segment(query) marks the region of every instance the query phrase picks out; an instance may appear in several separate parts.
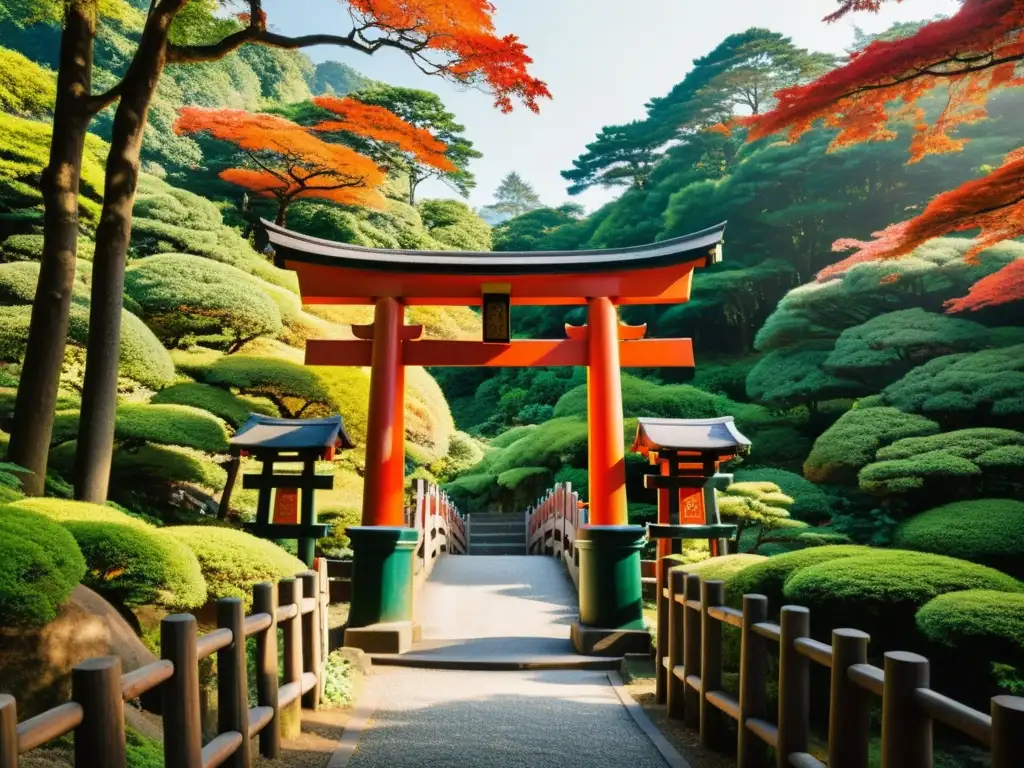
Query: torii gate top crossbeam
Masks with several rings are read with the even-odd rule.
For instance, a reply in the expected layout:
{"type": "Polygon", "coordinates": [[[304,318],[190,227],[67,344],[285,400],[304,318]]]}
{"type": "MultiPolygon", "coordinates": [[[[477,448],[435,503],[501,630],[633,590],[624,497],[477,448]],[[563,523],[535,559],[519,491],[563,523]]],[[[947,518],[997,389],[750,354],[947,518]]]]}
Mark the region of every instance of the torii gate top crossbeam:
{"type": "Polygon", "coordinates": [[[395,297],[406,305],[479,305],[486,284],[501,284],[510,295],[511,304],[540,305],[585,304],[589,297],[606,296],[618,304],[649,304],[676,303],[688,300],[693,269],[719,262],[725,223],[692,234],[643,246],[597,250],[518,252],[416,251],[367,248],[314,238],[262,220],[262,231],[274,251],[277,265],[297,272],[304,304],[371,304],[381,297],[395,297]]]}

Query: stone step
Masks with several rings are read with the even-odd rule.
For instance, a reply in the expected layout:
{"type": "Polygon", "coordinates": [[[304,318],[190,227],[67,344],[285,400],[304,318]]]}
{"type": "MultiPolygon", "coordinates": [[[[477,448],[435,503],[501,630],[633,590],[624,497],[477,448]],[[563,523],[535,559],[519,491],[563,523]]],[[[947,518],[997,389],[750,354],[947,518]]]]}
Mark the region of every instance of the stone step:
{"type": "Polygon", "coordinates": [[[471,534],[478,532],[485,533],[496,533],[516,531],[524,533],[526,529],[524,525],[517,525],[501,524],[495,523],[491,524],[473,523],[470,527],[471,534]]]}
{"type": "Polygon", "coordinates": [[[470,545],[469,556],[481,556],[526,555],[527,553],[525,545],[519,545],[517,546],[509,544],[493,545],[470,545]]]}
{"type": "Polygon", "coordinates": [[[496,530],[480,531],[474,530],[470,532],[470,540],[485,539],[489,540],[494,539],[518,537],[521,541],[525,539],[525,530],[521,529],[519,530],[496,530]]]}

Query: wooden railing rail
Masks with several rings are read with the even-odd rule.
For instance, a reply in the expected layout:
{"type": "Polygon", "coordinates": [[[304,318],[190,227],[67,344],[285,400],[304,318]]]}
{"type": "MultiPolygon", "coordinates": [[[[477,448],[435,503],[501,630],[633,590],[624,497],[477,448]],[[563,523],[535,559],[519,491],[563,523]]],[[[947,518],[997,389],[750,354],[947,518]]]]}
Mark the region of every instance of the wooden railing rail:
{"type": "Polygon", "coordinates": [[[558,483],[526,511],[528,554],[553,556],[559,559],[566,567],[574,583],[578,587],[579,556],[575,545],[577,528],[586,523],[586,510],[579,508],[579,494],[572,491],[571,483],[558,483]]]}
{"type": "Polygon", "coordinates": [[[868,634],[854,629],[834,629],[831,646],[810,638],[810,610],[800,606],[782,606],[778,625],[768,621],[768,599],[762,595],[744,595],[741,611],[724,605],[724,581],[704,580],[680,567],[663,570],[658,587],[657,701],[667,706],[668,715],[698,729],[701,744],[713,748],[724,747],[726,717],[737,723],[737,766],[744,768],[767,765],[766,747],[774,748],[777,768],[867,768],[871,737],[869,720],[870,696],[882,699],[881,768],[933,768],[933,722],[939,722],[989,748],[992,768],[1019,768],[1024,765],[1024,698],[1001,696],[992,698],[990,715],[977,711],[929,688],[929,660],[913,653],[899,651],[884,653],[884,669],[868,664],[868,634]],[[810,667],[812,663],[831,669],[827,763],[810,754],[810,667]],[[741,639],[738,696],[722,690],[722,624],[738,627],[741,639]],[[778,644],[778,707],[774,722],[767,711],[767,656],[778,644]]]}
{"type": "Polygon", "coordinates": [[[11,695],[0,695],[0,768],[18,768],[20,756],[69,733],[74,733],[74,768],[126,768],[124,703],[156,689],[161,690],[165,765],[169,768],[215,768],[228,763],[235,768],[252,766],[251,739],[259,735],[259,754],[272,759],[281,756],[281,711],[302,701],[303,707],[318,709],[323,689],[323,666],[326,655],[328,586],[325,560],[318,559],[315,571],[307,571],[277,584],[261,583],[253,587],[253,614],[246,618],[241,598],[224,598],[216,601],[217,628],[199,637],[196,618],[189,614],[174,614],[161,621],[161,660],[122,675],[120,658],[110,656],[86,660],[72,669],[72,700],[18,724],[16,700],[11,695]],[[199,661],[217,653],[218,734],[203,746],[199,686],[199,661]],[[248,706],[246,643],[244,638],[256,637],[257,706],[248,706]],[[285,660],[283,681],[278,670],[278,627],[282,630],[285,660]]]}
{"type": "Polygon", "coordinates": [[[408,525],[419,531],[419,539],[414,566],[415,584],[417,588],[426,580],[441,554],[468,554],[468,542],[465,521],[458,509],[445,493],[437,486],[418,478],[413,503],[406,511],[408,525]]]}

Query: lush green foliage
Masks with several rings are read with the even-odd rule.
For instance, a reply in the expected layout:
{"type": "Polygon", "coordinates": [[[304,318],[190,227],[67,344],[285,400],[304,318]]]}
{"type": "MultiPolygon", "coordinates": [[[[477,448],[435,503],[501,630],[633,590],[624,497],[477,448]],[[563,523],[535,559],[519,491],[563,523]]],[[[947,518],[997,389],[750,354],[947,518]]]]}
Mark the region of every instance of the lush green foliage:
{"type": "Polygon", "coordinates": [[[831,518],[832,510],[829,498],[818,486],[795,473],[773,468],[742,468],[734,473],[736,483],[753,482],[767,482],[776,484],[784,494],[792,499],[793,503],[788,507],[788,511],[793,519],[811,523],[819,523],[831,518]]]}
{"type": "Polygon", "coordinates": [[[162,404],[181,405],[204,410],[222,419],[233,427],[237,428],[248,419],[249,415],[257,410],[251,402],[244,401],[230,392],[220,388],[200,383],[188,382],[169,387],[157,393],[151,400],[151,404],[162,404]]]}
{"type": "Polygon", "coordinates": [[[361,510],[346,508],[327,508],[317,511],[317,521],[330,526],[328,535],[318,540],[317,545],[320,551],[328,557],[337,557],[350,550],[351,541],[346,532],[346,528],[362,525],[362,514],[361,510]]]}
{"type": "Polygon", "coordinates": [[[818,437],[804,465],[804,474],[807,479],[820,483],[855,483],[859,471],[873,460],[879,448],[903,438],[939,433],[939,425],[923,417],[904,413],[893,407],[867,407],[850,410],[841,417],[828,429],[818,437]]]}
{"type": "Polygon", "coordinates": [[[903,548],[951,556],[993,567],[1019,577],[1024,577],[1024,502],[1011,499],[984,499],[951,503],[922,512],[901,525],[897,532],[894,544],[903,548]]]}
{"type": "Polygon", "coordinates": [[[684,569],[687,573],[696,574],[705,580],[726,580],[726,582],[737,574],[768,560],[764,556],[753,554],[743,553],[722,556],[708,559],[704,559],[698,562],[685,562],[686,556],[682,556],[685,565],[684,569]]]}
{"type": "Polygon", "coordinates": [[[36,64],[18,52],[0,47],[0,111],[31,117],[43,117],[52,111],[56,93],[54,73],[47,69],[36,64]]]}
{"type": "MultiPolygon", "coordinates": [[[[210,453],[218,453],[227,451],[227,433],[223,424],[209,413],[194,407],[181,405],[124,404],[117,408],[115,427],[115,440],[126,446],[133,446],[143,442],[189,447],[210,453]]],[[[55,417],[52,444],[57,445],[75,439],[77,435],[79,415],[77,411],[63,411],[55,417]]]]}
{"type": "Polygon", "coordinates": [[[137,606],[155,603],[171,608],[194,608],[205,602],[205,586],[198,562],[189,550],[169,535],[170,529],[161,529],[112,507],[47,498],[19,501],[15,506],[42,514],[67,529],[77,542],[86,562],[85,584],[106,597],[122,605],[137,606]]]}
{"type": "Polygon", "coordinates": [[[1009,594],[1004,591],[978,589],[942,594],[929,601],[916,614],[917,627],[931,640],[944,645],[967,649],[973,655],[989,659],[1005,658],[1006,653],[1018,656],[1024,653],[1024,594],[1009,594]]]}
{"type": "Polygon", "coordinates": [[[873,552],[867,547],[848,545],[813,547],[793,552],[778,554],[729,577],[726,583],[727,600],[734,605],[741,605],[743,594],[762,594],[768,597],[770,609],[775,611],[784,604],[784,587],[789,577],[801,569],[818,563],[830,561],[834,559],[860,556],[873,552]]]}
{"type": "Polygon", "coordinates": [[[248,608],[252,605],[252,586],[263,581],[275,582],[283,578],[290,578],[306,569],[303,563],[273,543],[235,529],[210,526],[177,526],[165,529],[169,535],[189,548],[198,559],[207,587],[206,599],[210,600],[226,597],[240,597],[248,608]]]}
{"type": "Polygon", "coordinates": [[[0,560],[0,612],[4,617],[4,625],[10,627],[43,625],[55,618],[60,607],[85,575],[86,563],[73,537],[62,527],[52,522],[45,516],[29,510],[7,505],[0,507],[0,551],[4,552],[0,560]]]}

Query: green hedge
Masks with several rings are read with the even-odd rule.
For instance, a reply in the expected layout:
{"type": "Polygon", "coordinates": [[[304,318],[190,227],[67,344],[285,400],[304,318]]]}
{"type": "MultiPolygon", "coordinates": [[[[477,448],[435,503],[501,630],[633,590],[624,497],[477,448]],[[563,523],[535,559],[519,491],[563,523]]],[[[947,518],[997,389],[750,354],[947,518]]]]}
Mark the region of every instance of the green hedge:
{"type": "Polygon", "coordinates": [[[687,573],[696,574],[705,580],[728,580],[735,577],[735,575],[764,562],[768,559],[761,555],[741,553],[709,558],[696,562],[690,562],[692,555],[671,556],[671,559],[676,559],[684,565],[687,573]]]}
{"type": "Polygon", "coordinates": [[[13,506],[37,512],[62,525],[73,536],[85,558],[87,569],[84,583],[108,599],[127,606],[159,604],[169,608],[196,608],[205,602],[206,587],[198,562],[188,549],[167,533],[172,529],[158,528],[137,517],[132,516],[111,507],[51,498],[36,498],[19,501],[13,506]]]}
{"type": "MultiPolygon", "coordinates": [[[[143,445],[131,450],[116,449],[112,457],[111,478],[111,494],[118,498],[120,491],[143,487],[150,488],[159,483],[191,483],[211,490],[222,489],[226,481],[226,473],[215,461],[205,454],[188,449],[168,446],[143,445]]],[[[65,474],[73,472],[76,441],[71,441],[58,446],[50,452],[49,465],[54,469],[65,474]]]]}
{"type": "Polygon", "coordinates": [[[903,548],[950,556],[993,567],[1019,577],[1024,577],[1024,502],[1011,499],[984,499],[956,502],[928,510],[903,523],[897,531],[893,545],[903,548]]]}
{"type": "Polygon", "coordinates": [[[785,582],[784,593],[786,600],[809,607],[820,622],[818,626],[851,626],[872,634],[876,649],[890,649],[897,644],[908,644],[914,633],[914,616],[919,608],[939,595],[951,592],[979,589],[1018,593],[1024,592],[1024,583],[991,568],[944,556],[901,550],[880,550],[872,554],[821,563],[800,569],[785,582]]]}
{"type": "Polygon", "coordinates": [[[784,585],[791,575],[803,568],[831,560],[869,554],[874,551],[867,547],[848,545],[814,547],[776,555],[743,570],[730,577],[726,583],[727,600],[733,605],[740,606],[743,594],[762,594],[768,597],[770,609],[775,613],[784,603],[784,585]]]}
{"type": "Polygon", "coordinates": [[[968,649],[972,655],[994,660],[1003,654],[1024,655],[1024,594],[979,589],[943,594],[926,603],[916,614],[916,623],[921,632],[934,642],[951,647],[968,649]]]}
{"type": "Polygon", "coordinates": [[[248,609],[251,605],[253,585],[265,581],[275,582],[283,578],[290,578],[307,569],[303,563],[272,542],[235,529],[215,526],[174,526],[166,529],[167,533],[192,550],[199,561],[207,586],[207,599],[212,600],[224,597],[240,597],[248,609]]]}
{"type": "Polygon", "coordinates": [[[876,452],[881,448],[903,438],[935,434],[940,431],[938,424],[921,416],[904,413],[895,408],[885,407],[856,408],[846,413],[818,437],[804,465],[804,476],[814,483],[856,483],[859,470],[875,459],[876,452]]]}
{"type": "MultiPolygon", "coordinates": [[[[122,442],[145,442],[168,445],[184,446],[209,453],[222,453],[228,450],[228,436],[224,425],[209,413],[200,409],[182,405],[130,403],[117,407],[115,427],[115,440],[122,442]]],[[[50,444],[57,445],[77,438],[79,411],[64,411],[56,414],[50,444]]]]}
{"type": "Polygon", "coordinates": [[[833,512],[831,503],[826,493],[813,483],[795,473],[784,470],[771,468],[738,469],[734,474],[736,483],[749,481],[774,483],[781,488],[782,492],[793,499],[793,503],[788,509],[792,518],[814,524],[822,522],[830,518],[833,512]]]}
{"type": "Polygon", "coordinates": [[[4,626],[41,626],[54,619],[60,607],[80,582],[86,571],[85,559],[71,534],[45,516],[31,510],[3,504],[0,508],[0,596],[0,612],[4,626]]]}
{"type": "MultiPolygon", "coordinates": [[[[221,388],[199,383],[188,382],[174,385],[157,393],[151,400],[152,404],[170,404],[188,406],[204,410],[217,416],[236,428],[245,422],[254,410],[252,403],[243,401],[235,395],[221,388]]],[[[277,415],[276,409],[269,415],[277,415]]]]}

